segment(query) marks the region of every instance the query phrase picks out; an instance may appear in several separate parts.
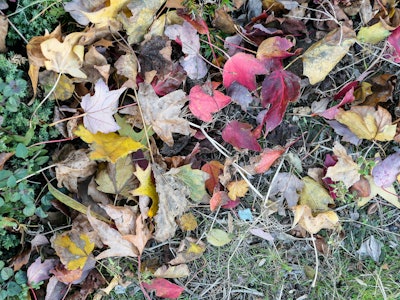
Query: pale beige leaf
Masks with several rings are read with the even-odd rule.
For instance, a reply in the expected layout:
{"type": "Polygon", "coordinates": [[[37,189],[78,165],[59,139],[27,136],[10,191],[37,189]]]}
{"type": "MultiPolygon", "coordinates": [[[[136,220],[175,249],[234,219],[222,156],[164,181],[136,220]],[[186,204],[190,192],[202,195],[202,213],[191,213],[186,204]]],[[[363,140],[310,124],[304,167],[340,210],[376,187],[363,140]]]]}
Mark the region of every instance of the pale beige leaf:
{"type": "Polygon", "coordinates": [[[358,206],[361,207],[365,205],[371,200],[378,195],[380,196],[388,202],[400,209],[400,202],[395,189],[393,185],[390,186],[385,188],[380,187],[376,185],[374,180],[372,176],[365,176],[368,181],[370,185],[371,191],[370,195],[367,197],[363,197],[358,200],[357,203],[358,206]]]}
{"type": "Polygon", "coordinates": [[[179,264],[181,265],[173,266],[168,266],[164,265],[160,267],[155,271],[154,276],[160,278],[180,278],[189,276],[190,272],[188,266],[185,264],[179,264]]]}
{"type": "Polygon", "coordinates": [[[177,90],[159,99],[153,88],[150,84],[142,83],[139,84],[138,101],[141,106],[146,124],[151,125],[154,131],[166,144],[172,147],[174,143],[172,133],[179,133],[183,135],[192,135],[195,131],[190,128],[188,121],[180,117],[179,116],[183,107],[187,101],[185,93],[181,90],[177,90]]]}
{"type": "Polygon", "coordinates": [[[146,245],[148,241],[152,236],[151,232],[145,223],[142,216],[140,214],[136,219],[136,221],[135,234],[125,235],[124,234],[123,238],[128,241],[135,246],[138,250],[140,255],[142,254],[146,245]]]}
{"type": "Polygon", "coordinates": [[[336,156],[338,160],[335,165],[327,168],[327,172],[325,177],[331,178],[334,181],[342,181],[348,189],[349,188],[360,179],[360,174],[359,172],[360,168],[347,153],[345,148],[338,142],[335,142],[333,149],[333,151],[336,156]]]}
{"type": "Polygon", "coordinates": [[[317,214],[315,217],[312,215],[311,208],[306,205],[298,205],[293,207],[294,219],[292,227],[298,224],[311,234],[316,234],[322,229],[334,229],[338,227],[339,219],[337,215],[334,211],[328,211],[317,214]]]}
{"type": "Polygon", "coordinates": [[[129,79],[133,83],[135,88],[136,88],[136,79],[138,71],[138,61],[136,56],[134,52],[125,55],[121,55],[115,63],[114,66],[116,69],[118,74],[122,75],[129,79]]]}
{"type": "Polygon", "coordinates": [[[100,205],[106,212],[114,221],[117,228],[121,235],[127,235],[135,232],[135,223],[137,215],[137,207],[127,206],[128,205],[122,206],[115,206],[110,204],[108,205],[100,205]]]}
{"type": "Polygon", "coordinates": [[[177,251],[177,255],[174,259],[169,262],[170,265],[178,265],[186,263],[197,259],[201,257],[205,251],[206,247],[205,243],[201,241],[197,241],[196,239],[189,237],[187,237],[183,240],[182,240],[177,251]]]}

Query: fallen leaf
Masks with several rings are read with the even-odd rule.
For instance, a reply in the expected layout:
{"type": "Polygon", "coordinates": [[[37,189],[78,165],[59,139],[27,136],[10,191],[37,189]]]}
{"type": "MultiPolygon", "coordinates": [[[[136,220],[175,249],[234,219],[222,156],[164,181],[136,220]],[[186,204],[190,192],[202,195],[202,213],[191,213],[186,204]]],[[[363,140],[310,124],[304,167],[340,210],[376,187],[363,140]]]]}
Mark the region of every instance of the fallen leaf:
{"type": "Polygon", "coordinates": [[[225,107],[231,102],[231,98],[225,95],[219,91],[212,88],[211,83],[207,83],[202,86],[197,85],[193,87],[190,91],[189,96],[189,109],[196,117],[205,122],[211,122],[213,118],[212,117],[212,113],[218,112],[225,107]]]}
{"type": "Polygon", "coordinates": [[[274,241],[274,237],[268,232],[267,232],[260,228],[252,228],[248,231],[252,234],[265,240],[272,242],[274,241]]]}
{"type": "Polygon", "coordinates": [[[89,131],[95,134],[99,131],[103,133],[115,132],[120,128],[113,118],[113,114],[115,114],[117,110],[120,95],[127,89],[125,88],[121,88],[117,90],[111,91],[101,78],[95,83],[95,93],[92,97],[89,93],[82,97],[81,105],[85,112],[83,119],[84,125],[89,131]]]}
{"type": "Polygon", "coordinates": [[[345,105],[345,104],[353,102],[355,98],[353,94],[354,94],[354,88],[350,88],[352,89],[348,90],[343,98],[340,102],[340,103],[332,107],[331,107],[323,112],[317,114],[329,120],[335,119],[336,114],[339,112],[339,108],[345,105]]]}
{"type": "Polygon", "coordinates": [[[89,12],[81,11],[82,14],[91,22],[95,24],[100,27],[109,25],[110,21],[115,20],[117,15],[126,5],[126,4],[130,2],[129,0],[110,0],[108,6],[103,7],[100,9],[96,11],[89,12]]]}
{"type": "Polygon", "coordinates": [[[195,133],[190,127],[188,121],[180,117],[181,110],[187,100],[185,93],[181,90],[175,91],[161,98],[158,97],[151,85],[143,83],[139,84],[138,101],[141,106],[146,124],[151,125],[156,134],[169,146],[172,147],[174,142],[172,135],[173,132],[185,135],[191,135],[195,133]]]}
{"type": "Polygon", "coordinates": [[[116,69],[117,74],[123,75],[124,76],[129,79],[131,83],[133,88],[136,88],[136,79],[138,71],[138,60],[134,52],[130,53],[123,55],[122,54],[114,64],[114,66],[116,69]]]}
{"type": "Polygon", "coordinates": [[[152,169],[150,163],[144,171],[139,165],[136,165],[136,170],[134,174],[139,181],[140,182],[140,186],[130,192],[134,196],[148,196],[152,200],[152,204],[148,212],[148,216],[151,217],[155,216],[158,210],[159,197],[158,196],[155,185],[152,178],[151,173],[152,169]]]}
{"type": "Polygon", "coordinates": [[[177,256],[168,263],[171,265],[178,265],[193,261],[201,257],[205,251],[206,250],[206,246],[201,240],[197,241],[196,239],[189,237],[187,237],[183,240],[182,240],[178,248],[177,252],[177,256]]]}
{"type": "Polygon", "coordinates": [[[387,40],[390,45],[394,48],[394,61],[398,63],[400,62],[400,26],[399,26],[391,33],[387,40]]]}
{"type": "Polygon", "coordinates": [[[243,53],[238,53],[228,59],[224,66],[223,73],[223,84],[226,88],[230,87],[232,83],[236,82],[244,86],[248,89],[252,91],[256,89],[256,84],[255,75],[264,74],[267,72],[263,64],[258,59],[253,56],[249,54],[243,53]]]}
{"type": "Polygon", "coordinates": [[[95,218],[91,215],[90,209],[88,209],[87,214],[88,219],[91,225],[103,243],[110,248],[102,252],[96,256],[96,260],[111,257],[137,257],[139,253],[135,246],[131,243],[123,238],[119,231],[111,227],[106,223],[99,220],[95,218]]]}
{"type": "Polygon", "coordinates": [[[195,230],[198,226],[198,224],[195,216],[191,213],[186,213],[181,216],[179,220],[179,223],[181,230],[186,231],[191,231],[195,230]]]}
{"type": "Polygon", "coordinates": [[[69,77],[62,73],[55,89],[54,90],[54,86],[57,80],[58,75],[54,72],[45,70],[45,71],[39,73],[39,80],[40,84],[44,89],[46,94],[49,94],[51,90],[53,91],[48,98],[51,100],[58,100],[62,101],[67,100],[71,98],[74,92],[75,88],[73,81],[69,77]]]}
{"type": "Polygon", "coordinates": [[[326,122],[334,129],[335,133],[341,136],[342,136],[342,141],[348,142],[354,145],[358,146],[361,144],[362,140],[357,137],[347,126],[342,124],[335,120],[327,120],[326,122]]]}
{"type": "Polygon", "coordinates": [[[361,97],[360,101],[363,101],[361,105],[372,106],[376,106],[380,103],[384,103],[393,100],[393,93],[396,86],[397,79],[397,75],[387,74],[382,74],[375,76],[370,80],[371,84],[364,82],[362,83],[360,88],[361,90],[361,97]],[[363,91],[363,85],[365,84],[367,85],[366,92],[363,91]]]}
{"type": "Polygon", "coordinates": [[[227,95],[231,97],[232,102],[236,103],[236,104],[240,105],[242,110],[247,111],[247,109],[253,100],[252,94],[251,93],[247,88],[240,84],[236,82],[233,82],[227,89],[227,95]]]}
{"type": "Polygon", "coordinates": [[[303,74],[309,78],[310,84],[315,84],[325,79],[325,78],[341,59],[345,56],[349,49],[355,42],[355,32],[350,28],[342,25],[340,28],[336,29],[329,33],[321,40],[315,43],[305,51],[306,52],[302,55],[303,63],[303,74]]]}
{"type": "Polygon", "coordinates": [[[269,106],[268,110],[263,120],[266,125],[266,131],[269,132],[276,128],[281,123],[289,102],[293,102],[297,101],[300,95],[300,78],[291,72],[282,69],[280,70],[276,70],[266,76],[262,84],[261,97],[261,102],[263,107],[269,106]]]}
{"type": "Polygon", "coordinates": [[[396,181],[397,177],[400,172],[400,151],[390,155],[383,160],[377,163],[372,170],[372,175],[375,182],[377,186],[384,188],[390,187],[396,181]]]}
{"type": "Polygon", "coordinates": [[[369,182],[371,191],[369,196],[368,197],[360,198],[357,203],[359,207],[361,207],[368,203],[369,201],[378,195],[382,197],[385,200],[395,206],[395,207],[400,209],[400,202],[395,189],[393,185],[390,186],[385,188],[380,187],[376,185],[374,180],[372,176],[365,176],[368,181],[369,182]]]}
{"type": "Polygon", "coordinates": [[[390,30],[387,29],[387,26],[384,25],[382,21],[380,21],[371,26],[363,27],[360,28],[357,35],[357,40],[363,43],[377,44],[378,43],[383,40],[391,34],[390,30]]]}
{"type": "Polygon", "coordinates": [[[252,131],[252,126],[247,123],[242,123],[235,120],[228,123],[225,127],[222,132],[222,137],[224,141],[233,145],[234,147],[247,149],[257,151],[261,151],[261,147],[257,141],[257,139],[254,135],[252,131]]]}
{"type": "Polygon", "coordinates": [[[7,49],[6,44],[6,38],[8,31],[8,22],[7,17],[2,15],[1,17],[0,15],[0,37],[1,35],[0,42],[0,53],[2,53],[6,52],[7,49]]]}
{"type": "Polygon", "coordinates": [[[266,59],[272,59],[270,58],[278,59],[282,59],[290,57],[298,53],[293,53],[286,51],[290,49],[295,45],[288,39],[277,36],[275,36],[266,39],[259,45],[256,56],[259,60],[266,59]]]}
{"type": "Polygon", "coordinates": [[[81,234],[75,230],[71,230],[58,235],[53,236],[51,240],[52,246],[55,250],[61,261],[65,266],[69,270],[83,269],[83,268],[92,252],[94,249],[95,244],[91,242],[86,234],[81,234]]]}
{"type": "Polygon", "coordinates": [[[98,185],[97,189],[102,192],[110,194],[121,195],[127,198],[130,196],[129,191],[133,189],[135,185],[132,174],[134,170],[131,157],[128,155],[117,160],[115,164],[108,163],[104,166],[99,167],[96,175],[95,180],[98,185]]]}
{"type": "Polygon", "coordinates": [[[137,142],[132,139],[128,137],[122,137],[114,132],[108,133],[104,133],[98,132],[94,134],[81,125],[78,129],[74,131],[74,134],[78,136],[87,143],[91,144],[91,148],[94,150],[90,154],[90,159],[95,160],[106,160],[112,163],[116,163],[119,158],[124,157],[131,153],[143,148],[144,147],[141,143],[137,142]]]}
{"type": "Polygon", "coordinates": [[[210,204],[209,202],[211,212],[212,211],[214,211],[219,207],[226,204],[231,200],[228,196],[228,194],[224,191],[216,191],[218,192],[214,192],[210,200],[210,204]]]}
{"type": "Polygon", "coordinates": [[[371,193],[371,188],[368,180],[363,176],[361,176],[359,181],[358,181],[351,186],[350,191],[351,193],[356,192],[356,195],[359,197],[369,197],[369,196],[371,193]]]}
{"type": "Polygon", "coordinates": [[[158,278],[180,278],[189,276],[190,272],[188,266],[185,264],[179,264],[181,265],[173,266],[168,266],[164,265],[160,267],[154,272],[154,276],[158,278]]]}
{"type": "Polygon", "coordinates": [[[56,38],[54,37],[41,42],[40,46],[44,57],[46,58],[44,64],[47,70],[51,70],[60,73],[70,74],[71,76],[79,78],[87,78],[86,74],[81,71],[80,69],[83,63],[84,53],[84,46],[77,44],[80,38],[86,34],[82,32],[73,32],[64,38],[63,42],[61,42],[56,38]]]}
{"type": "Polygon", "coordinates": [[[361,257],[371,257],[374,261],[378,263],[381,255],[382,250],[382,244],[380,241],[376,240],[374,236],[372,235],[366,240],[361,244],[360,249],[355,252],[361,257]]]}
{"type": "Polygon", "coordinates": [[[251,165],[245,168],[249,169],[254,172],[258,174],[261,174],[267,172],[277,159],[279,159],[286,150],[286,149],[282,147],[278,147],[274,149],[264,149],[262,153],[256,156],[250,158],[251,165]]]}
{"type": "Polygon", "coordinates": [[[327,171],[325,177],[331,178],[334,181],[339,181],[343,182],[346,187],[349,188],[360,179],[360,168],[347,153],[346,149],[338,142],[334,142],[333,153],[336,155],[337,161],[335,165],[327,168],[327,171]]]}
{"type": "Polygon", "coordinates": [[[340,110],[336,116],[336,120],[345,125],[359,138],[362,139],[382,141],[392,141],[396,133],[396,125],[392,125],[392,117],[388,111],[380,106],[377,107],[377,111],[374,107],[366,106],[354,106],[348,111],[340,110]]]}
{"type": "Polygon", "coordinates": [[[124,205],[126,206],[116,206],[110,204],[106,205],[100,205],[106,212],[114,221],[116,227],[121,235],[126,235],[131,234],[134,229],[135,229],[135,225],[138,213],[135,207],[124,205]]]}
{"type": "Polygon", "coordinates": [[[143,219],[142,215],[138,215],[136,219],[135,228],[135,234],[124,235],[123,238],[124,239],[128,241],[136,247],[140,256],[143,252],[147,242],[152,236],[152,234],[150,230],[145,223],[143,219]]]}
{"type": "Polygon", "coordinates": [[[172,283],[167,280],[163,278],[157,278],[152,280],[150,284],[145,282],[142,283],[146,290],[149,291],[155,291],[157,297],[173,299],[177,299],[181,294],[184,290],[184,288],[172,283]]]}
{"type": "Polygon", "coordinates": [[[229,243],[232,239],[227,232],[223,231],[224,230],[214,228],[209,231],[206,236],[208,243],[216,247],[221,247],[229,243]]]}
{"type": "Polygon", "coordinates": [[[238,181],[233,181],[228,184],[226,188],[227,188],[229,192],[228,193],[229,198],[233,200],[236,200],[237,198],[244,197],[245,195],[248,191],[249,187],[246,181],[244,180],[240,180],[238,181]]]}
{"type": "Polygon", "coordinates": [[[322,229],[336,229],[339,224],[339,218],[334,211],[326,211],[318,214],[314,217],[311,212],[311,208],[306,205],[297,205],[292,208],[294,214],[294,218],[292,228],[297,224],[298,224],[311,234],[316,234],[322,229]]]}
{"type": "Polygon", "coordinates": [[[201,170],[205,172],[209,175],[209,177],[205,182],[205,186],[210,194],[212,194],[213,193],[215,188],[219,185],[219,176],[222,172],[224,168],[224,167],[219,161],[213,160],[201,166],[201,170]]]}
{"type": "Polygon", "coordinates": [[[287,202],[289,208],[291,208],[297,204],[299,199],[299,195],[302,190],[304,186],[304,182],[298,178],[298,177],[291,173],[282,172],[277,174],[273,184],[270,187],[270,196],[277,198],[278,195],[281,195],[287,202]]]}
{"type": "Polygon", "coordinates": [[[302,191],[301,191],[299,204],[302,206],[306,205],[314,213],[324,212],[329,210],[328,205],[335,205],[333,200],[326,189],[319,183],[307,176],[302,179],[304,185],[302,191]]]}
{"type": "Polygon", "coordinates": [[[45,280],[49,279],[50,277],[50,271],[54,268],[56,264],[56,260],[54,259],[47,259],[43,261],[43,264],[41,261],[41,257],[39,257],[28,267],[27,272],[27,281],[29,286],[36,285],[45,280]]]}

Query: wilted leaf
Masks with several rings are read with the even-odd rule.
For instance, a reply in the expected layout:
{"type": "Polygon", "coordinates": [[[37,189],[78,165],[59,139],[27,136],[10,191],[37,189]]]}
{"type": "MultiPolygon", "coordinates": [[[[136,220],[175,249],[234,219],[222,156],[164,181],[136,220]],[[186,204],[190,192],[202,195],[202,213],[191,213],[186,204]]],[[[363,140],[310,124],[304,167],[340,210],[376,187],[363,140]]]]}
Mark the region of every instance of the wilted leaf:
{"type": "Polygon", "coordinates": [[[383,40],[391,34],[391,32],[383,24],[381,20],[380,22],[378,22],[373,25],[366,27],[361,27],[357,35],[357,39],[361,42],[365,43],[376,44],[383,40]]]}
{"type": "Polygon", "coordinates": [[[184,290],[184,288],[172,283],[167,280],[163,278],[157,278],[152,280],[150,284],[149,284],[145,282],[142,283],[146,290],[151,291],[155,291],[157,297],[175,299],[177,299],[181,294],[184,290]]]}
{"type": "Polygon", "coordinates": [[[352,89],[348,90],[343,98],[340,103],[332,107],[331,107],[323,112],[317,114],[325,118],[330,120],[334,119],[337,113],[339,112],[339,108],[348,103],[351,103],[355,98],[353,94],[354,92],[354,88],[350,88],[352,89]]]}
{"type": "Polygon", "coordinates": [[[125,205],[126,206],[113,206],[115,205],[100,205],[112,219],[113,219],[118,230],[121,235],[126,235],[131,234],[135,227],[136,220],[137,216],[137,211],[134,207],[125,205]]]}
{"type": "Polygon", "coordinates": [[[264,59],[269,59],[273,58],[278,59],[283,59],[294,55],[298,53],[291,53],[287,51],[295,45],[288,39],[277,36],[275,36],[266,39],[260,44],[258,48],[256,57],[261,60],[264,59]]]}
{"type": "Polygon", "coordinates": [[[218,192],[214,192],[210,200],[210,210],[213,211],[217,209],[220,206],[227,204],[231,199],[230,199],[225,191],[216,191],[218,192]]]}
{"type": "Polygon", "coordinates": [[[54,100],[54,99],[62,101],[67,100],[71,98],[75,89],[73,81],[67,76],[63,74],[61,75],[59,80],[55,89],[54,90],[54,86],[57,80],[58,75],[52,71],[44,71],[39,73],[39,81],[41,85],[45,90],[46,94],[47,94],[53,89],[53,91],[49,98],[50,100],[54,100]]]}
{"type": "Polygon", "coordinates": [[[265,74],[266,70],[263,64],[257,59],[252,55],[240,52],[228,59],[224,66],[223,73],[223,84],[226,88],[230,87],[233,82],[236,82],[244,86],[248,89],[252,91],[256,89],[256,84],[255,75],[261,74],[265,74]]]}
{"type": "Polygon", "coordinates": [[[177,251],[177,255],[174,259],[169,262],[170,265],[178,265],[186,263],[194,260],[202,256],[206,249],[206,245],[200,240],[201,241],[196,241],[196,239],[189,237],[187,237],[183,240],[182,240],[177,251]]]}
{"type": "Polygon", "coordinates": [[[282,69],[273,71],[272,73],[266,76],[263,82],[261,92],[262,98],[261,102],[263,107],[270,106],[265,116],[263,121],[266,125],[266,131],[269,132],[276,128],[282,121],[284,114],[289,103],[290,102],[296,102],[300,95],[300,78],[296,75],[288,71],[282,69]]]}
{"type": "Polygon", "coordinates": [[[322,185],[310,178],[307,176],[302,179],[304,186],[301,192],[299,204],[301,204],[300,207],[305,205],[312,210],[313,214],[314,213],[324,212],[329,210],[328,205],[330,204],[334,204],[333,200],[326,189],[322,185]]]}
{"type": "Polygon", "coordinates": [[[223,231],[224,230],[213,228],[215,229],[210,230],[210,231],[206,236],[208,243],[216,247],[221,247],[229,243],[232,239],[227,232],[223,231]]]}
{"type": "Polygon", "coordinates": [[[51,240],[52,246],[55,250],[61,261],[66,267],[69,270],[83,269],[84,265],[85,265],[89,255],[90,255],[94,248],[95,244],[91,242],[86,234],[80,234],[78,231],[72,230],[63,233],[59,235],[55,235],[51,240]]]}
{"type": "Polygon", "coordinates": [[[81,11],[82,14],[91,22],[95,24],[100,27],[109,25],[109,22],[115,19],[117,15],[123,8],[126,4],[130,2],[129,0],[110,0],[108,6],[103,7],[100,9],[96,11],[90,12],[81,11]]]}
{"type": "Polygon", "coordinates": [[[168,266],[168,267],[164,265],[159,268],[155,271],[154,276],[160,278],[180,278],[189,276],[190,272],[188,266],[185,264],[179,264],[181,265],[173,266],[168,266]]]}
{"type": "Polygon", "coordinates": [[[239,198],[244,196],[248,191],[249,187],[246,181],[244,180],[240,180],[238,181],[233,181],[228,184],[226,188],[229,190],[228,195],[230,199],[235,200],[239,197],[239,198]]]}
{"type": "Polygon", "coordinates": [[[280,193],[284,199],[286,199],[289,209],[297,204],[299,198],[299,194],[302,190],[304,186],[304,182],[294,175],[294,174],[283,172],[282,173],[278,173],[274,181],[274,183],[270,188],[270,195],[276,197],[280,193]]]}
{"type": "Polygon", "coordinates": [[[87,215],[89,221],[91,225],[103,243],[110,248],[100,253],[96,258],[97,260],[109,257],[124,257],[128,256],[133,257],[137,257],[139,253],[135,246],[131,243],[123,238],[121,234],[115,229],[110,226],[104,222],[98,220],[91,215],[90,210],[88,210],[87,215]]]}
{"type": "Polygon", "coordinates": [[[335,165],[327,168],[327,172],[325,177],[331,178],[334,181],[339,181],[343,182],[346,187],[349,188],[360,179],[360,174],[359,172],[360,168],[347,153],[345,148],[339,143],[335,141],[333,149],[333,152],[336,156],[338,160],[335,165]]]}
{"type": "Polygon", "coordinates": [[[392,125],[392,119],[390,113],[379,105],[376,111],[374,107],[368,106],[354,106],[348,111],[340,110],[336,116],[336,120],[345,125],[359,138],[362,139],[382,141],[392,141],[396,133],[396,125],[392,125]]]}
{"type": "Polygon", "coordinates": [[[325,78],[341,59],[345,56],[349,49],[355,42],[355,32],[350,28],[342,25],[341,27],[329,33],[321,40],[309,47],[302,56],[303,62],[303,74],[309,78],[310,84],[315,84],[325,79],[325,78]]]}
{"type": "Polygon", "coordinates": [[[185,93],[181,90],[175,91],[161,98],[158,97],[151,85],[143,83],[139,84],[138,101],[141,106],[146,124],[151,125],[156,133],[165,143],[171,147],[174,143],[172,135],[173,132],[188,135],[194,134],[194,131],[190,127],[188,121],[180,117],[181,110],[187,100],[185,93]]]}
{"type": "Polygon", "coordinates": [[[372,175],[375,182],[377,186],[385,188],[390,187],[396,180],[397,176],[400,172],[400,151],[390,155],[375,165],[372,171],[372,175]]]}
{"type": "Polygon", "coordinates": [[[145,223],[143,219],[142,215],[138,215],[136,219],[135,228],[135,234],[124,235],[123,238],[124,239],[128,241],[136,247],[140,255],[142,254],[146,245],[148,241],[152,236],[151,232],[145,223]]]}
{"type": "Polygon", "coordinates": [[[85,112],[83,119],[84,126],[95,135],[98,131],[105,133],[114,132],[120,128],[113,118],[113,114],[115,114],[117,110],[119,98],[126,88],[121,88],[117,90],[111,91],[101,78],[95,83],[95,93],[92,97],[89,93],[82,97],[81,105],[85,112]]]}
{"type": "Polygon", "coordinates": [[[43,261],[43,264],[41,261],[41,257],[38,257],[35,261],[35,262],[30,265],[27,270],[27,276],[28,284],[30,285],[34,285],[39,283],[42,281],[47,280],[50,276],[50,271],[54,268],[56,264],[56,260],[54,259],[47,259],[43,261]]]}
{"type": "Polygon", "coordinates": [[[196,229],[198,225],[197,221],[195,217],[192,213],[186,213],[181,216],[179,220],[179,223],[181,230],[186,231],[191,231],[196,229]]]}
{"type": "Polygon", "coordinates": [[[212,194],[214,190],[219,184],[219,176],[222,172],[224,167],[219,161],[214,160],[207,163],[202,166],[201,170],[205,172],[209,175],[209,177],[205,182],[205,186],[210,194],[212,194]]]}
{"type": "Polygon", "coordinates": [[[314,217],[311,212],[311,208],[306,205],[297,205],[292,208],[294,212],[294,218],[292,227],[298,224],[311,234],[316,234],[322,229],[333,229],[337,228],[339,221],[337,214],[333,211],[326,211],[318,214],[314,217]]]}
{"type": "Polygon", "coordinates": [[[138,60],[134,52],[125,55],[121,55],[118,59],[114,64],[114,66],[116,69],[118,74],[122,75],[129,79],[131,83],[134,88],[136,87],[136,80],[138,69],[138,60]]]}
{"type": "Polygon", "coordinates": [[[91,144],[93,150],[90,154],[90,159],[95,160],[106,160],[115,163],[119,158],[124,157],[131,153],[143,148],[142,144],[128,137],[122,137],[115,133],[104,133],[98,132],[95,134],[93,134],[84,127],[80,125],[77,130],[74,131],[74,133],[87,143],[91,144]]]}
{"type": "Polygon", "coordinates": [[[53,38],[47,39],[40,44],[43,55],[46,59],[44,63],[47,70],[52,70],[59,73],[65,73],[78,78],[87,78],[86,74],[81,71],[80,68],[82,66],[84,55],[84,46],[76,44],[80,38],[85,35],[85,33],[79,32],[75,32],[66,36],[62,43],[57,38],[53,38]]]}
{"type": "Polygon", "coordinates": [[[222,137],[224,141],[233,145],[234,147],[247,149],[257,151],[261,151],[261,147],[257,141],[257,139],[254,135],[252,131],[252,126],[247,123],[242,123],[235,120],[228,123],[222,132],[222,137]]]}
{"type": "Polygon", "coordinates": [[[370,236],[367,240],[362,243],[360,249],[356,251],[360,257],[371,257],[374,261],[378,263],[380,258],[381,254],[382,243],[377,240],[376,240],[374,236],[370,236]]]}
{"type": "Polygon", "coordinates": [[[202,86],[197,85],[193,87],[190,91],[189,98],[189,109],[196,117],[205,122],[209,122],[212,121],[212,114],[219,111],[226,106],[231,102],[231,98],[225,95],[219,91],[215,89],[213,89],[210,83],[207,83],[202,86]]]}
{"type": "Polygon", "coordinates": [[[357,204],[361,207],[368,203],[369,201],[378,195],[382,197],[385,200],[395,206],[395,207],[400,209],[400,202],[395,189],[393,185],[385,188],[380,187],[376,185],[374,180],[373,177],[369,176],[365,176],[368,181],[370,185],[371,191],[369,196],[367,197],[361,198],[359,199],[357,204]]]}
{"type": "Polygon", "coordinates": [[[139,165],[136,165],[136,170],[134,174],[140,182],[140,186],[130,192],[134,196],[147,196],[152,200],[152,204],[148,212],[148,217],[152,217],[157,214],[158,209],[158,205],[159,199],[151,174],[152,169],[150,163],[144,171],[139,165]]]}

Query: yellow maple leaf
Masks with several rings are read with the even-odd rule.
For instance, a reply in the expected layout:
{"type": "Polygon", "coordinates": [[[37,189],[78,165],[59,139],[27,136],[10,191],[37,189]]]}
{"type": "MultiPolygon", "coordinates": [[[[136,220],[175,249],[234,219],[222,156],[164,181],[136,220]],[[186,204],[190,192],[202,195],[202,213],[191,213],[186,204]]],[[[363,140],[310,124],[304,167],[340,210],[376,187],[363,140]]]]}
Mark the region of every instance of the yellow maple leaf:
{"type": "Polygon", "coordinates": [[[147,168],[144,170],[137,165],[136,171],[134,174],[140,182],[140,186],[134,190],[130,192],[133,196],[138,196],[143,195],[147,196],[152,199],[152,204],[148,212],[148,216],[151,217],[155,216],[158,210],[158,201],[159,203],[158,193],[156,192],[156,188],[152,179],[151,174],[151,165],[149,164],[147,168]]]}
{"type": "Polygon", "coordinates": [[[338,227],[339,218],[334,211],[328,211],[317,214],[315,217],[312,215],[311,208],[306,205],[298,205],[293,207],[294,217],[293,223],[293,227],[298,224],[311,234],[315,234],[322,229],[334,229],[338,227]]]}
{"type": "Polygon", "coordinates": [[[72,230],[56,236],[52,242],[53,248],[55,248],[57,254],[62,262],[68,270],[74,270],[83,268],[89,256],[94,248],[95,244],[90,241],[89,237],[85,234],[80,234],[76,231],[72,230]]]}
{"type": "Polygon", "coordinates": [[[248,191],[249,187],[245,180],[241,180],[239,181],[234,181],[230,182],[227,186],[228,192],[229,190],[228,195],[230,199],[235,200],[239,197],[243,197],[248,191]]]}
{"type": "Polygon", "coordinates": [[[94,134],[81,125],[75,130],[74,134],[78,136],[87,143],[90,143],[93,150],[89,155],[90,159],[95,160],[106,160],[115,163],[119,158],[124,157],[130,153],[134,152],[144,147],[141,143],[137,142],[129,137],[122,137],[116,133],[106,133],[98,132],[94,134]]]}
{"type": "Polygon", "coordinates": [[[110,0],[110,5],[103,8],[97,11],[93,12],[87,12],[81,11],[90,21],[91,22],[99,26],[107,26],[110,21],[115,20],[115,18],[119,12],[123,9],[125,5],[131,1],[129,0],[110,0]]]}
{"type": "Polygon", "coordinates": [[[396,133],[396,125],[392,125],[392,119],[390,113],[385,109],[380,106],[378,106],[376,110],[371,106],[354,106],[348,111],[340,109],[335,118],[339,122],[347,126],[358,138],[362,139],[382,141],[392,141],[396,133]]]}

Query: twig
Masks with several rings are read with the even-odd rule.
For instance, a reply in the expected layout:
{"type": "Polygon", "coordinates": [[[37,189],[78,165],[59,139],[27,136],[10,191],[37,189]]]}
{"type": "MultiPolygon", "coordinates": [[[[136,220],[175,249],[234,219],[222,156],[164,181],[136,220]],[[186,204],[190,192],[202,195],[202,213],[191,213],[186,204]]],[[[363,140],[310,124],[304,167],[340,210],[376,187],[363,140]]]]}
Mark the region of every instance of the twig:
{"type": "Polygon", "coordinates": [[[141,255],[139,255],[138,258],[138,275],[139,285],[141,289],[142,292],[147,300],[151,300],[151,298],[144,287],[141,279],[141,255]]]}
{"type": "Polygon", "coordinates": [[[313,234],[312,236],[312,240],[315,256],[315,264],[316,262],[315,269],[315,273],[313,281],[311,287],[314,288],[315,288],[317,279],[319,266],[319,262],[317,248],[315,242],[315,238],[313,234]]]}

